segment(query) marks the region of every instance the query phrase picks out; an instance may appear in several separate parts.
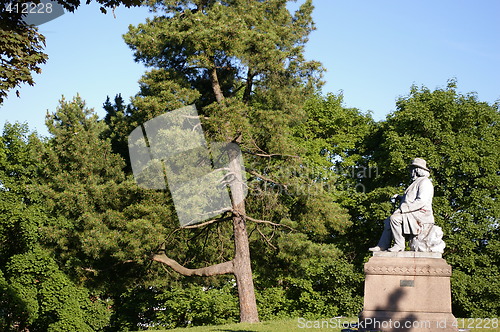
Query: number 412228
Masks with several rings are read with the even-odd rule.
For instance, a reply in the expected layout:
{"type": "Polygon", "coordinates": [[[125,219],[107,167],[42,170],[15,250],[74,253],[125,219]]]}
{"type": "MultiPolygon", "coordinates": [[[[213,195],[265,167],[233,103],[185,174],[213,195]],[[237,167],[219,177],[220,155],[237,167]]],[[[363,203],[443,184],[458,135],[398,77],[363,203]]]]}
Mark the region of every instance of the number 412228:
{"type": "Polygon", "coordinates": [[[14,12],[20,14],[50,14],[53,10],[53,6],[51,2],[44,3],[40,3],[36,4],[36,3],[29,2],[27,3],[8,3],[5,10],[10,13],[14,12]]]}

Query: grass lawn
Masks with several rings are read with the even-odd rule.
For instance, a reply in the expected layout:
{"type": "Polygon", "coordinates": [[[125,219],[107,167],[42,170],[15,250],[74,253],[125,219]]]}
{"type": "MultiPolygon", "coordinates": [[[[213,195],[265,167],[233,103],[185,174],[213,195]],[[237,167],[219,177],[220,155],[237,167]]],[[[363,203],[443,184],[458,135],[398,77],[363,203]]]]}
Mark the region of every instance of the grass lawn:
{"type": "MultiPolygon", "coordinates": [[[[299,321],[296,319],[279,320],[256,323],[257,324],[243,323],[238,323],[214,326],[204,326],[185,328],[180,328],[168,330],[161,330],[165,332],[279,332],[302,331],[312,330],[315,331],[321,331],[340,332],[343,327],[338,328],[334,328],[328,319],[324,319],[317,321],[320,322],[324,321],[325,328],[306,328],[306,321],[304,320],[300,326],[304,328],[299,328],[299,321]],[[330,325],[330,328],[325,327],[330,325]]],[[[308,324],[313,324],[310,320],[308,324]]],[[[347,322],[349,320],[342,320],[347,322]]]]}
{"type": "MultiPolygon", "coordinates": [[[[279,320],[256,323],[258,324],[241,323],[213,326],[203,326],[187,328],[181,328],[166,330],[161,330],[165,332],[280,332],[303,331],[320,331],[339,332],[343,329],[349,328],[342,323],[357,322],[356,318],[329,319],[329,318],[314,320],[296,319],[279,320]]],[[[458,319],[458,328],[477,327],[468,329],[462,331],[479,332],[500,332],[499,323],[500,320],[474,319],[458,319]]]]}

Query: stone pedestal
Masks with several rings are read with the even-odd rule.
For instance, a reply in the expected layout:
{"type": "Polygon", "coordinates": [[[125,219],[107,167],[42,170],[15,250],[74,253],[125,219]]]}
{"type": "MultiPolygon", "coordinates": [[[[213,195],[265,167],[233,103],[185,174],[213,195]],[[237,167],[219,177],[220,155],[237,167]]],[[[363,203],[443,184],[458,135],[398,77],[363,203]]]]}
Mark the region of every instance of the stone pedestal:
{"type": "Polygon", "coordinates": [[[458,331],[455,318],[451,311],[451,289],[450,284],[451,268],[439,253],[415,252],[406,251],[397,253],[385,252],[376,252],[364,267],[366,277],[364,299],[364,309],[360,316],[361,331],[424,331],[441,332],[458,331]]]}

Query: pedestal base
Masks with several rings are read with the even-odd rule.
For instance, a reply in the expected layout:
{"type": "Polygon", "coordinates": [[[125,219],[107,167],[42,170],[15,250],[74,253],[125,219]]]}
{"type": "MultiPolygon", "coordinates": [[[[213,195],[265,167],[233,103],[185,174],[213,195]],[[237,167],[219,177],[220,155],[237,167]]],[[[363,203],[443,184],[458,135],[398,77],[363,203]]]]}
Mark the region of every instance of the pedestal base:
{"type": "Polygon", "coordinates": [[[407,252],[400,253],[377,253],[366,263],[364,268],[366,277],[365,286],[364,309],[360,316],[361,331],[429,331],[438,332],[459,331],[456,327],[456,320],[451,311],[451,290],[450,286],[451,266],[447,264],[445,260],[436,255],[429,255],[429,253],[407,252]]]}

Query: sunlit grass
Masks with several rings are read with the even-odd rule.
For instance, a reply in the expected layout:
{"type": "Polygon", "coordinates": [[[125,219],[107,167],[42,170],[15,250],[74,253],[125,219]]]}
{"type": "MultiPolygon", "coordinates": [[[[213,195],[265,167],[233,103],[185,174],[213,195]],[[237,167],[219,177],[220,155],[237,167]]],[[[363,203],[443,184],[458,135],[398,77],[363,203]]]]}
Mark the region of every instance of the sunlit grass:
{"type": "MultiPolygon", "coordinates": [[[[279,320],[263,322],[253,324],[247,323],[238,323],[213,326],[202,326],[186,328],[180,328],[160,331],[169,332],[265,332],[279,332],[302,331],[322,331],[339,332],[343,329],[347,329],[349,323],[356,322],[358,318],[349,318],[333,319],[327,318],[315,320],[308,320],[295,318],[293,319],[279,320]]],[[[479,332],[500,332],[499,324],[500,319],[479,319],[468,318],[464,319],[458,319],[458,328],[466,328],[462,331],[479,332]]]]}

